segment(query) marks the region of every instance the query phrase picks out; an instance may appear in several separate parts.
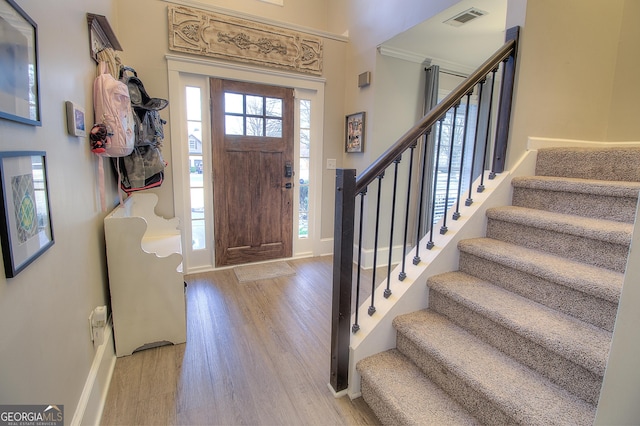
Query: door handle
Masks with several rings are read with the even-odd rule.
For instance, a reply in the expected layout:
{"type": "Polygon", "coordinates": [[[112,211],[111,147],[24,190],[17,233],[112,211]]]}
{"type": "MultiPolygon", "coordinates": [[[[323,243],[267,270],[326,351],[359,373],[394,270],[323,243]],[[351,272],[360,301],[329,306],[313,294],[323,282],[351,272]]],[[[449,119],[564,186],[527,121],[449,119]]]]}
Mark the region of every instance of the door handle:
{"type": "Polygon", "coordinates": [[[291,189],[293,187],[293,183],[289,182],[285,183],[285,184],[283,188],[286,189],[291,189]]]}

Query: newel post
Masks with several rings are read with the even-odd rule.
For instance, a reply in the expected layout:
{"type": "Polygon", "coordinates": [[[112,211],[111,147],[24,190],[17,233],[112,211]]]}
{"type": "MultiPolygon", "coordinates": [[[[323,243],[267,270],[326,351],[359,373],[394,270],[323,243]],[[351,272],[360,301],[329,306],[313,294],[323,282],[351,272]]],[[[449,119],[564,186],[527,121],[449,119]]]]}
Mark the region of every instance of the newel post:
{"type": "Polygon", "coordinates": [[[519,27],[513,27],[507,30],[506,37],[506,41],[515,40],[514,51],[505,62],[501,86],[500,97],[496,129],[496,133],[494,155],[491,174],[501,173],[505,170],[506,157],[512,106],[514,87],[515,83],[516,57],[518,45],[519,31],[519,27]]]}
{"type": "Polygon", "coordinates": [[[349,355],[350,338],[351,306],[353,263],[355,200],[355,186],[356,178],[354,169],[337,169],[336,176],[333,269],[332,323],[331,346],[331,371],[330,384],[336,393],[346,389],[348,385],[349,355]]]}

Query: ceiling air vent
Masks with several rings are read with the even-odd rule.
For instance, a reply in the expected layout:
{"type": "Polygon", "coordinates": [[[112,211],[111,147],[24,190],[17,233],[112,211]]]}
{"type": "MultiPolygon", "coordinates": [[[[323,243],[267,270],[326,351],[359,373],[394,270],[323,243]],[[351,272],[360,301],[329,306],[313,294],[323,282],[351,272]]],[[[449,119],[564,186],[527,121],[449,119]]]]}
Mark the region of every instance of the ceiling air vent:
{"type": "Polygon", "coordinates": [[[453,17],[448,19],[444,23],[452,26],[457,27],[461,26],[473,20],[483,16],[488,13],[475,8],[471,8],[460,13],[453,17]]]}

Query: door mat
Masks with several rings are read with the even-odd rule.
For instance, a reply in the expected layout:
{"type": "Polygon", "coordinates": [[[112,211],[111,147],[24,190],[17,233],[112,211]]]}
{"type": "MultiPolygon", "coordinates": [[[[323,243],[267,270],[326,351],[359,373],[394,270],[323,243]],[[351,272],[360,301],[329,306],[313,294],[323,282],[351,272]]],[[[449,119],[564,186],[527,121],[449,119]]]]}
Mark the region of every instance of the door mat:
{"type": "Polygon", "coordinates": [[[234,272],[239,282],[247,282],[275,278],[285,276],[295,275],[295,270],[286,262],[272,262],[270,263],[240,266],[234,268],[234,272]]]}

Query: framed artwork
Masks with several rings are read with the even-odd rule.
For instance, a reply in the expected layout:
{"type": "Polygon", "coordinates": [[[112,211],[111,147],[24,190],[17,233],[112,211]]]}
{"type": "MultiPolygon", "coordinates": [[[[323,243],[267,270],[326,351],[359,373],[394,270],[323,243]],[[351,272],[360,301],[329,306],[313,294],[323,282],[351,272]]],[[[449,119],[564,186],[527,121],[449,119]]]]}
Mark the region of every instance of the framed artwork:
{"type": "Polygon", "coordinates": [[[11,278],[15,276],[54,244],[53,234],[49,203],[46,161],[46,152],[26,152],[0,152],[0,212],[3,222],[0,228],[0,236],[6,277],[11,278]]]}
{"type": "Polygon", "coordinates": [[[37,39],[37,24],[12,0],[0,0],[0,51],[0,118],[11,120],[27,124],[41,126],[37,39]]]}
{"type": "Polygon", "coordinates": [[[357,113],[346,116],[345,135],[345,151],[348,153],[352,153],[363,152],[365,133],[365,112],[359,112],[357,113]]]}
{"type": "Polygon", "coordinates": [[[83,108],[77,105],[70,101],[65,102],[66,109],[67,125],[67,129],[69,134],[75,136],[86,136],[85,119],[85,112],[83,108]]]}

